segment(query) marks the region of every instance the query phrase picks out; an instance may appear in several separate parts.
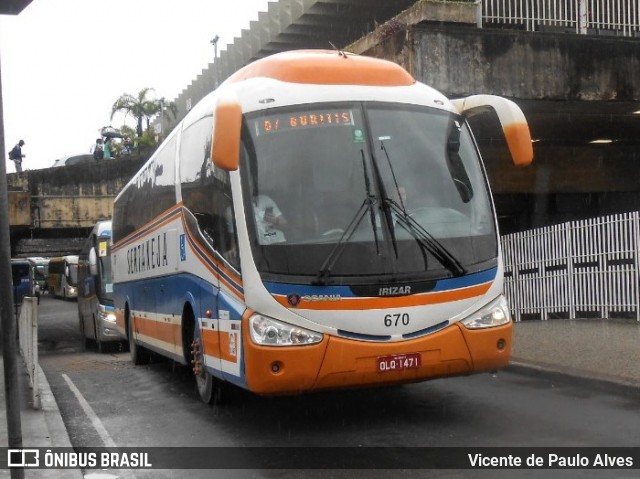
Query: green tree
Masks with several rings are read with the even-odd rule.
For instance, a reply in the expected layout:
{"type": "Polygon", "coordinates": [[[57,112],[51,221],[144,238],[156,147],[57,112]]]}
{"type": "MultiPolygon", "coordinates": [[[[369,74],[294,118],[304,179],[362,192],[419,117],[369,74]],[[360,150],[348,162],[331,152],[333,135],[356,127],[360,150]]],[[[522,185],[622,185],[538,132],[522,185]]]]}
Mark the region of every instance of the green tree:
{"type": "Polygon", "coordinates": [[[125,124],[123,124],[119,129],[119,130],[124,138],[128,137],[132,138],[137,135],[136,134],[135,130],[129,126],[125,124]]]}
{"type": "Polygon", "coordinates": [[[111,118],[113,120],[114,115],[119,112],[132,116],[136,121],[137,126],[136,131],[138,137],[143,136],[143,120],[146,120],[146,126],[148,130],[151,117],[158,113],[161,107],[161,101],[148,98],[149,93],[155,90],[151,88],[143,88],[135,96],[126,92],[118,98],[114,103],[112,107],[111,118]]]}

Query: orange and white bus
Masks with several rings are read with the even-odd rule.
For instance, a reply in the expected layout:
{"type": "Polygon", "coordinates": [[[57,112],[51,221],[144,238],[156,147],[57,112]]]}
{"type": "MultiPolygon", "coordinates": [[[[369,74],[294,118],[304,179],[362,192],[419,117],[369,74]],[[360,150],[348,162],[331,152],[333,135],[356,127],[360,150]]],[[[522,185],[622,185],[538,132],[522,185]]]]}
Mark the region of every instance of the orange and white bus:
{"type": "Polygon", "coordinates": [[[484,168],[466,117],[492,108],[500,120],[515,164],[529,164],[533,155],[528,126],[522,112],[513,102],[499,97],[478,95],[452,101],[414,78],[400,66],[387,61],[332,51],[296,51],[273,55],[245,66],[197,104],[186,116],[117,197],[114,206],[112,256],[117,327],[128,337],[133,363],[141,363],[151,350],[193,367],[201,398],[212,402],[218,385],[227,382],[260,394],[289,394],[328,389],[404,383],[498,369],[509,363],[513,323],[503,293],[503,267],[494,208],[484,168]]]}

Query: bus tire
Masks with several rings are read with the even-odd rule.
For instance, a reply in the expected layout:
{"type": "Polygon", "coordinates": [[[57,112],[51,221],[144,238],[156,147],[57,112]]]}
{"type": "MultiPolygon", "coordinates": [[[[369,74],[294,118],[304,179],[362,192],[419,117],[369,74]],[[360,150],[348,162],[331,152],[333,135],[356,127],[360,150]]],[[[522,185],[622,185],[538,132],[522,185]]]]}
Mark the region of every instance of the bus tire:
{"type": "Polygon", "coordinates": [[[150,356],[149,352],[145,348],[141,346],[136,343],[133,334],[133,320],[127,316],[129,347],[132,361],[134,365],[140,365],[145,364],[149,362],[150,356]]]}
{"type": "Polygon", "coordinates": [[[201,400],[206,404],[211,404],[219,402],[220,392],[220,388],[218,383],[210,373],[206,369],[204,365],[204,356],[202,352],[201,339],[201,335],[197,323],[193,320],[192,352],[192,358],[191,362],[193,369],[197,390],[201,400]]]}

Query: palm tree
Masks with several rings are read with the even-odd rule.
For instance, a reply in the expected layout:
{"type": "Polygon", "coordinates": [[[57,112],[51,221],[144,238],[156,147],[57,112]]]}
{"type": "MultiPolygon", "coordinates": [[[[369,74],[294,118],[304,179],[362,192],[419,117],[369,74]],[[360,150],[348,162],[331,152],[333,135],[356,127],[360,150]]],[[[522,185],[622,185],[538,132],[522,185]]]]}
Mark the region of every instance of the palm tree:
{"type": "Polygon", "coordinates": [[[149,129],[150,118],[160,111],[161,105],[160,101],[150,99],[146,96],[154,89],[150,88],[143,88],[136,96],[126,93],[120,96],[114,103],[112,107],[111,120],[117,112],[124,112],[125,116],[130,115],[136,119],[137,123],[136,132],[138,136],[142,136],[143,132],[143,119],[146,119],[146,125],[149,129]]]}

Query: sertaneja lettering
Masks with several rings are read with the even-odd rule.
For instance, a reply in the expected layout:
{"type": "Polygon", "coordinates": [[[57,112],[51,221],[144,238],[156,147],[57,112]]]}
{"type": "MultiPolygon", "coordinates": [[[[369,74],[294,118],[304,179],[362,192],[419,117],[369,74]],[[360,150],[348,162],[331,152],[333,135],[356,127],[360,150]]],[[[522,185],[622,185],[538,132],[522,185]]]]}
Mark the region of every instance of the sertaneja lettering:
{"type": "Polygon", "coordinates": [[[165,266],[169,265],[166,233],[162,233],[141,243],[127,250],[127,268],[128,274],[134,274],[148,271],[165,266]]]}

